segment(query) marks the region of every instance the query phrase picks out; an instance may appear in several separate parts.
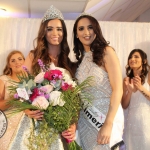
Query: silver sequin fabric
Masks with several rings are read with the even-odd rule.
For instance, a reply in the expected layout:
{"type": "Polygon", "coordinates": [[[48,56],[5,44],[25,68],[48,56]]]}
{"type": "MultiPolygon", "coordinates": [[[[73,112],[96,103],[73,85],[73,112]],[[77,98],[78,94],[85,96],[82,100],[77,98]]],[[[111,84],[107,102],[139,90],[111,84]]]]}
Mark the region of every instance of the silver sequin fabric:
{"type": "MultiPolygon", "coordinates": [[[[92,54],[91,50],[90,52],[85,52],[84,55],[83,59],[80,65],[77,70],[76,74],[76,78],[77,78],[79,83],[80,83],[86,79],[87,77],[92,76],[94,77],[93,85],[87,89],[88,93],[89,91],[91,96],[92,97],[91,102],[93,106],[94,106],[100,111],[104,114],[107,115],[107,114],[109,107],[110,102],[110,98],[112,91],[108,76],[107,72],[93,62],[92,54]]],[[[83,150],[110,150],[110,148],[108,144],[104,145],[98,145],[97,142],[97,138],[98,132],[86,119],[83,114],[83,109],[80,113],[79,121],[78,123],[78,127],[80,139],[81,146],[83,150]]],[[[121,126],[121,130],[123,131],[123,121],[121,121],[120,126],[121,126]]],[[[121,133],[120,131],[120,136],[122,136],[122,132],[121,133]]],[[[123,117],[123,110],[122,112],[122,119],[123,117]]]]}
{"type": "MultiPolygon", "coordinates": [[[[127,119],[126,123],[125,134],[125,141],[127,149],[128,150],[150,150],[150,101],[139,91],[134,92],[136,93],[132,93],[130,103],[128,109],[127,119]]],[[[147,81],[147,79],[143,86],[149,91],[150,91],[150,87],[147,81]]]]}

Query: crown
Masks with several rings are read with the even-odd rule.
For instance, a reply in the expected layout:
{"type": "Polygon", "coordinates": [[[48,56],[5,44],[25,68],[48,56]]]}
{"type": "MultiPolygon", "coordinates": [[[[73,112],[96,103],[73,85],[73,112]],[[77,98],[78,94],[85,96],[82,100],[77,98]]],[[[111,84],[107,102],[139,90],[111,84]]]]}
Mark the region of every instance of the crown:
{"type": "Polygon", "coordinates": [[[42,18],[42,22],[45,22],[46,20],[58,18],[59,19],[64,20],[64,18],[61,12],[56,8],[52,5],[51,5],[49,9],[48,9],[44,15],[43,20],[42,18]]]}
{"type": "Polygon", "coordinates": [[[79,17],[84,16],[91,16],[92,18],[92,15],[85,12],[81,13],[76,19],[76,21],[79,17]]]}

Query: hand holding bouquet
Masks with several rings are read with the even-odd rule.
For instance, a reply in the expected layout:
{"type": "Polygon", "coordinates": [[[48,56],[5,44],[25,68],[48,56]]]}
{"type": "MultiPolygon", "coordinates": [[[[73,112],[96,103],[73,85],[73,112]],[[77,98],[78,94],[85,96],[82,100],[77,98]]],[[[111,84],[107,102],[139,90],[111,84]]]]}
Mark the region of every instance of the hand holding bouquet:
{"type": "MultiPolygon", "coordinates": [[[[43,148],[48,149],[57,137],[57,135],[68,129],[72,124],[76,123],[78,119],[78,115],[81,108],[81,103],[79,95],[81,95],[85,100],[89,101],[89,98],[84,94],[81,91],[90,86],[90,82],[91,78],[88,78],[79,85],[77,85],[75,81],[73,81],[69,74],[66,70],[61,68],[55,67],[52,69],[46,69],[44,65],[41,60],[38,60],[39,64],[41,68],[42,72],[35,77],[32,76],[24,66],[26,72],[21,74],[23,75],[18,77],[20,81],[16,86],[10,86],[10,92],[14,92],[14,99],[9,102],[14,108],[14,112],[19,112],[27,109],[44,111],[44,117],[42,121],[38,121],[38,125],[34,126],[36,130],[34,130],[30,133],[29,144],[30,149],[34,148],[39,149],[43,148]]],[[[68,148],[71,150],[82,149],[73,141],[65,140],[68,141],[68,148]]]]}

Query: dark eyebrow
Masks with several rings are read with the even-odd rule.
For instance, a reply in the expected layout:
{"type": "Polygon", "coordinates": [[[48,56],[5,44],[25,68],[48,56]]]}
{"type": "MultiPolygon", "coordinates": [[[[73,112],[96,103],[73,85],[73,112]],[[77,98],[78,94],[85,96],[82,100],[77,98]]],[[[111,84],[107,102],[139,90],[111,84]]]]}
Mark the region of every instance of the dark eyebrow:
{"type": "MultiPolygon", "coordinates": [[[[51,26],[50,26],[47,26],[47,28],[55,28],[51,26]]],[[[61,27],[55,27],[57,28],[63,28],[61,27]]]]}
{"type": "Polygon", "coordinates": [[[79,26],[78,29],[83,28],[85,27],[83,26],[79,26]]]}

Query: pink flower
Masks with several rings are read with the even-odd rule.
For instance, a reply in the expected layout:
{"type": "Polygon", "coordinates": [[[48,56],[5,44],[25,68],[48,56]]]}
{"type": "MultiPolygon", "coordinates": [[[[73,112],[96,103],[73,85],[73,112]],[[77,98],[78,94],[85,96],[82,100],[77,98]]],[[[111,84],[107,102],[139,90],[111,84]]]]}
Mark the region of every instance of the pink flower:
{"type": "Polygon", "coordinates": [[[36,97],[40,95],[39,92],[38,88],[34,88],[33,91],[33,92],[30,97],[30,100],[33,102],[36,97]]]}
{"type": "Polygon", "coordinates": [[[72,142],[72,140],[66,139],[66,141],[68,144],[72,142]]]}
{"type": "Polygon", "coordinates": [[[69,89],[72,89],[72,85],[68,85],[70,84],[64,82],[62,85],[62,87],[61,87],[63,91],[65,91],[69,89]]]}
{"type": "Polygon", "coordinates": [[[62,79],[62,72],[60,70],[54,69],[56,70],[50,70],[46,72],[45,73],[44,78],[51,81],[52,80],[62,79]]]}
{"type": "Polygon", "coordinates": [[[46,110],[49,105],[49,103],[46,99],[45,97],[41,96],[37,96],[32,103],[32,105],[33,105],[46,110]]]}
{"type": "Polygon", "coordinates": [[[15,99],[18,99],[19,97],[18,93],[15,93],[14,96],[15,99]]]}
{"type": "Polygon", "coordinates": [[[41,90],[46,93],[51,93],[49,92],[53,91],[53,86],[51,85],[47,85],[40,87],[40,91],[41,90]],[[44,90],[46,91],[43,91],[44,90]]]}

